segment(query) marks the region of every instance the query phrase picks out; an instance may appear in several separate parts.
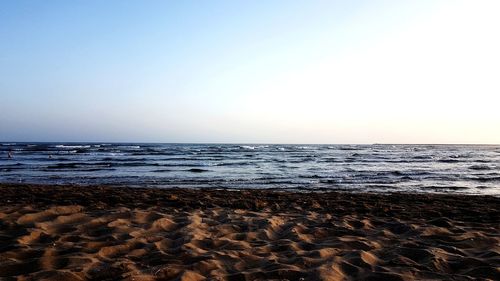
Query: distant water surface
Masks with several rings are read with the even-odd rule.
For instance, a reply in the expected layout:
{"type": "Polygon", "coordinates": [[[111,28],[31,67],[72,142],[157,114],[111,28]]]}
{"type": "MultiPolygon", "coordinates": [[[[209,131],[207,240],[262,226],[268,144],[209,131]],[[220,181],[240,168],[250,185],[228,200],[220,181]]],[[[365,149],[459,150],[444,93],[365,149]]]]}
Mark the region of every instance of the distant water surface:
{"type": "Polygon", "coordinates": [[[332,189],[338,190],[381,192],[424,192],[486,194],[500,195],[500,146],[472,145],[248,145],[226,144],[158,144],[90,143],[0,143],[0,182],[7,183],[13,182],[86,185],[103,184],[160,187],[195,187],[324,190],[332,189]],[[13,158],[7,158],[10,150],[13,158]]]}

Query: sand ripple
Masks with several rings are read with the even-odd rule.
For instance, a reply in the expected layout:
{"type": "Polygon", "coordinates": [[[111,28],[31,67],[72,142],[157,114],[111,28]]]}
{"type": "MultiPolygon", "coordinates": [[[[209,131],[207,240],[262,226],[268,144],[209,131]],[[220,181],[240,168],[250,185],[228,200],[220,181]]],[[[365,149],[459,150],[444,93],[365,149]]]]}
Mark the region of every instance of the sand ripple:
{"type": "MultiPolygon", "coordinates": [[[[257,210],[225,206],[193,207],[178,207],[155,205],[137,207],[133,205],[107,206],[16,204],[0,206],[0,280],[270,280],[412,280],[417,279],[500,280],[500,234],[498,221],[471,222],[440,214],[430,218],[415,216],[381,216],[360,212],[340,215],[327,209],[309,210],[294,208],[279,211],[268,208],[257,210]]],[[[267,206],[274,203],[270,198],[262,198],[267,206]]],[[[358,202],[362,205],[364,199],[360,197],[358,202]]]]}

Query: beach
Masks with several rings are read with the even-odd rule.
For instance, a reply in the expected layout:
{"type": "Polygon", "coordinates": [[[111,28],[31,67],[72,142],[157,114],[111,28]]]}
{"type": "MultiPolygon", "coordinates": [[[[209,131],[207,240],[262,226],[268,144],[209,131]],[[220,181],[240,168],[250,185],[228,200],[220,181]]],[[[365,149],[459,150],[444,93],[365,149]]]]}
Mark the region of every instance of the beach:
{"type": "Polygon", "coordinates": [[[98,1],[3,1],[0,5],[0,133],[0,281],[321,281],[500,280],[500,59],[498,31],[500,24],[500,1],[98,1]]]}
{"type": "Polygon", "coordinates": [[[383,194],[332,192],[304,192],[248,190],[181,189],[158,189],[99,186],[0,184],[0,280],[286,280],[500,280],[500,198],[492,196],[387,193],[383,194]]]}

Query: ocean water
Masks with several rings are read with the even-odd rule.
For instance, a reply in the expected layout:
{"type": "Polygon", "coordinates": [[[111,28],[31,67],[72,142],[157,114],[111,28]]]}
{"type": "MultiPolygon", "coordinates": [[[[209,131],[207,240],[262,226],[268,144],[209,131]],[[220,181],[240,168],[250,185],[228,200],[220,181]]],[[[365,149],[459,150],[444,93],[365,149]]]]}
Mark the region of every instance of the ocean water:
{"type": "Polygon", "coordinates": [[[372,192],[426,192],[500,195],[500,146],[472,145],[276,145],[200,144],[71,143],[0,143],[0,183],[34,183],[90,185],[101,184],[158,187],[176,187],[285,189],[322,191],[327,190],[367,191],[372,192]],[[7,157],[10,150],[12,157],[7,157]]]}

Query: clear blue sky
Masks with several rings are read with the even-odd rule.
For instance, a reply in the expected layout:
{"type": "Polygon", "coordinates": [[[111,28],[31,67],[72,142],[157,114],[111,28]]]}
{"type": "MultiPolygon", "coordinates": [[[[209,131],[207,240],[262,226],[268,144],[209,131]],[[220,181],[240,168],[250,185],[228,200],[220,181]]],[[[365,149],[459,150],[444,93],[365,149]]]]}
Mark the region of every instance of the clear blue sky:
{"type": "Polygon", "coordinates": [[[0,1],[0,141],[82,141],[304,143],[500,143],[500,90],[499,21],[500,6],[498,1],[185,1],[21,1],[0,1]]]}

